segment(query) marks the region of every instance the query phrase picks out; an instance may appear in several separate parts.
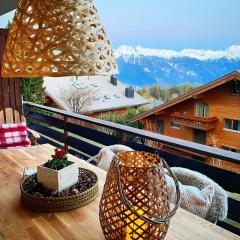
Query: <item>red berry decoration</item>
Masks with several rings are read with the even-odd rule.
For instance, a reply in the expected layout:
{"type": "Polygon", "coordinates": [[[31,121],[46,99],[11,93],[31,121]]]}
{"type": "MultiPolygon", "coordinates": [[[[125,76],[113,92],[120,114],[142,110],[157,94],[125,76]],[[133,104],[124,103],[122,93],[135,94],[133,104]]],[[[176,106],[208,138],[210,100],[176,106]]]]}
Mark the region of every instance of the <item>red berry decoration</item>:
{"type": "Polygon", "coordinates": [[[56,148],[53,150],[55,151],[55,155],[52,155],[52,159],[48,161],[45,165],[47,167],[53,169],[58,170],[62,169],[66,167],[71,163],[69,162],[68,161],[65,150],[56,148]]]}
{"type": "Polygon", "coordinates": [[[56,148],[55,151],[55,156],[60,159],[64,157],[66,155],[65,150],[56,148]]]}

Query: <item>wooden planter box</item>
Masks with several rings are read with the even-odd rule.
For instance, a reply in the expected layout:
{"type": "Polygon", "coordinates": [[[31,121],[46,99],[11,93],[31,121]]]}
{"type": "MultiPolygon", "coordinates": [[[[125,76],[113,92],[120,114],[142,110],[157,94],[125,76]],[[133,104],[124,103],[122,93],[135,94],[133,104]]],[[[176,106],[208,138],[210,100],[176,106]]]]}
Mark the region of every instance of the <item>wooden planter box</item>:
{"type": "Polygon", "coordinates": [[[72,163],[68,166],[60,170],[55,170],[45,167],[44,164],[37,167],[37,176],[38,182],[42,184],[45,188],[56,191],[60,192],[70,187],[78,182],[79,167],[77,163],[73,162],[69,162],[72,163]]]}

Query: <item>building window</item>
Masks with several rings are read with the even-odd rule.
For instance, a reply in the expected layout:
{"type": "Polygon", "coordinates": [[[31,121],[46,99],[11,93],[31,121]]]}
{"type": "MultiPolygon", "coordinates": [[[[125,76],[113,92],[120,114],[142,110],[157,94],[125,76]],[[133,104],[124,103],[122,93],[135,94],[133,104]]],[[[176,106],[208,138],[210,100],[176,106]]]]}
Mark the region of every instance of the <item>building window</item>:
{"type": "Polygon", "coordinates": [[[208,117],[209,113],[209,108],[207,103],[196,103],[195,106],[195,115],[198,117],[206,117],[204,118],[208,117]]]}
{"type": "Polygon", "coordinates": [[[225,119],[225,129],[233,130],[235,131],[239,131],[240,133],[240,120],[225,119]]]}
{"type": "Polygon", "coordinates": [[[170,123],[171,128],[178,129],[182,128],[181,127],[180,125],[173,122],[170,123]]]}
{"type": "Polygon", "coordinates": [[[233,80],[233,86],[232,91],[233,95],[240,95],[240,81],[235,80],[234,82],[233,80]]]}
{"type": "Polygon", "coordinates": [[[156,122],[156,129],[157,133],[163,134],[164,132],[164,121],[162,120],[157,119],[156,122]]]}
{"type": "Polygon", "coordinates": [[[240,153],[240,149],[237,149],[226,146],[222,146],[222,149],[233,152],[238,153],[240,153]]]}

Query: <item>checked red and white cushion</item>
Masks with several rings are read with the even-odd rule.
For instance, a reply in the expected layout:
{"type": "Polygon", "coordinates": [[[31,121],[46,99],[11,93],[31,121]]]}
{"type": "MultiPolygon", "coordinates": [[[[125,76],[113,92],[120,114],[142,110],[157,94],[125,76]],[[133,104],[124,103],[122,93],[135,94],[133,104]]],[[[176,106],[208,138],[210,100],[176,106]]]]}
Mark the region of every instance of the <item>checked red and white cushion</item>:
{"type": "Polygon", "coordinates": [[[3,149],[15,147],[27,147],[31,145],[31,143],[28,137],[26,123],[24,122],[22,123],[2,124],[0,126],[0,149],[3,149]]]}

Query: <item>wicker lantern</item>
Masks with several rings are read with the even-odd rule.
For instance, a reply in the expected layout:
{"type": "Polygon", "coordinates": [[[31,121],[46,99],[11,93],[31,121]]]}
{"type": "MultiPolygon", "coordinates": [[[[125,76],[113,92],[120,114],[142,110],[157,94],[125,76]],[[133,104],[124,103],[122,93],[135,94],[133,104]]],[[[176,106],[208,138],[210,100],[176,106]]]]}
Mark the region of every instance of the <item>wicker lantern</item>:
{"type": "Polygon", "coordinates": [[[116,155],[115,159],[113,160],[107,176],[100,204],[100,211],[99,213],[100,221],[106,240],[130,240],[134,239],[143,240],[157,240],[164,239],[169,226],[170,219],[175,213],[179,205],[180,194],[177,180],[164,160],[155,155],[144,152],[123,152],[116,155]],[[166,183],[163,167],[169,171],[175,182],[177,191],[176,192],[177,199],[175,207],[171,210],[171,205],[168,196],[168,189],[166,183]]]}
{"type": "Polygon", "coordinates": [[[5,77],[21,77],[50,76],[54,77],[61,76],[71,76],[110,75],[118,73],[117,66],[111,46],[92,0],[21,0],[12,23],[5,48],[1,74],[5,77]]]}

